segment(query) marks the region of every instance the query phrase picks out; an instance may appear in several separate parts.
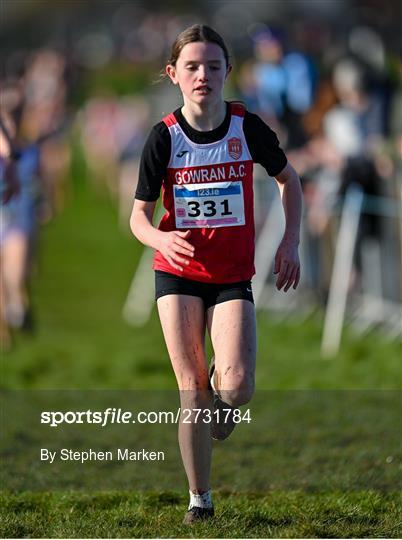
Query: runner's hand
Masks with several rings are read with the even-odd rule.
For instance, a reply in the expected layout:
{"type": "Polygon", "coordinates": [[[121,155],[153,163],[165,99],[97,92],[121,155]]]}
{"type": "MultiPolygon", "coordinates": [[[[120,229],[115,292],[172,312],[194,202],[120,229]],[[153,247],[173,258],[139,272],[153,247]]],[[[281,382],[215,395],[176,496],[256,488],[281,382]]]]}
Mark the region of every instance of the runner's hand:
{"type": "Polygon", "coordinates": [[[300,264],[298,252],[298,244],[285,238],[284,237],[279,246],[275,258],[274,274],[278,274],[276,284],[277,289],[280,291],[285,284],[284,292],[287,292],[291,285],[293,284],[293,289],[297,288],[300,278],[300,264]]]}
{"type": "Polygon", "coordinates": [[[178,231],[164,232],[161,238],[159,250],[172,267],[180,271],[183,271],[183,266],[187,266],[191,260],[182,256],[183,255],[193,258],[194,254],[194,247],[186,240],[190,235],[192,231],[188,230],[186,231],[178,231]]]}

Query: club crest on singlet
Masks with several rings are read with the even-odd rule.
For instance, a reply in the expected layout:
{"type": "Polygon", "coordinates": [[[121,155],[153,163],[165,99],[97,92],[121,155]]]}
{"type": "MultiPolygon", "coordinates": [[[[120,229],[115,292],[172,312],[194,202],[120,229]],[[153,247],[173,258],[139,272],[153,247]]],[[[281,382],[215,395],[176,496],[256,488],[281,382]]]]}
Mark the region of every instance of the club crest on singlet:
{"type": "Polygon", "coordinates": [[[228,140],[228,152],[231,157],[237,161],[240,157],[242,153],[242,144],[241,139],[237,138],[238,137],[233,137],[228,140]]]}

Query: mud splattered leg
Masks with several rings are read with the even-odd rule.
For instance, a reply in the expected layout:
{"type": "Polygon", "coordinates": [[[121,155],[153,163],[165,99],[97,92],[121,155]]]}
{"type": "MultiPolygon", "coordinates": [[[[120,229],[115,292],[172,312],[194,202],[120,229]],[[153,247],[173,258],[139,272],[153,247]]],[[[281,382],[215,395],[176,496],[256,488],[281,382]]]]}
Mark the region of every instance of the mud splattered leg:
{"type": "Polygon", "coordinates": [[[158,309],[165,340],[180,392],[182,415],[179,427],[179,443],[183,462],[189,482],[189,489],[198,493],[203,493],[209,489],[212,447],[211,443],[210,424],[201,421],[195,422],[195,414],[182,412],[197,409],[212,409],[212,395],[208,387],[208,368],[205,356],[205,349],[204,344],[206,328],[204,306],[200,298],[183,295],[167,295],[158,299],[158,309]]]}

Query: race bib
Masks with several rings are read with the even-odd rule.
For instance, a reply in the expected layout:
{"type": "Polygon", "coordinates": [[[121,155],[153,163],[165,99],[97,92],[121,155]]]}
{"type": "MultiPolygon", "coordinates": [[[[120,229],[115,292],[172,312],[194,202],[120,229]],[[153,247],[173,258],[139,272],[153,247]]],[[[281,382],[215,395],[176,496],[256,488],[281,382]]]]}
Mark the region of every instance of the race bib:
{"type": "Polygon", "coordinates": [[[243,186],[241,181],[236,181],[232,182],[220,182],[208,184],[173,185],[174,195],[176,226],[178,228],[194,228],[239,226],[245,224],[244,205],[243,186]]]}

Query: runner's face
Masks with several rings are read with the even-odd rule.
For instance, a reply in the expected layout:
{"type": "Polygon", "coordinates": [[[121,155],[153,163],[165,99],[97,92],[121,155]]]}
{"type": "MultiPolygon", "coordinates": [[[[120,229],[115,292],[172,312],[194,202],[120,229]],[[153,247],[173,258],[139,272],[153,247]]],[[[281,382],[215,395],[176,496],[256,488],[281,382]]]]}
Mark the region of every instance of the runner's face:
{"type": "Polygon", "coordinates": [[[226,67],[226,62],[223,51],[220,46],[214,43],[204,42],[193,42],[185,45],[181,51],[175,67],[170,65],[167,66],[166,70],[173,83],[179,85],[185,101],[188,100],[197,104],[211,103],[222,100],[222,93],[225,80],[231,70],[231,66],[226,67]]]}

